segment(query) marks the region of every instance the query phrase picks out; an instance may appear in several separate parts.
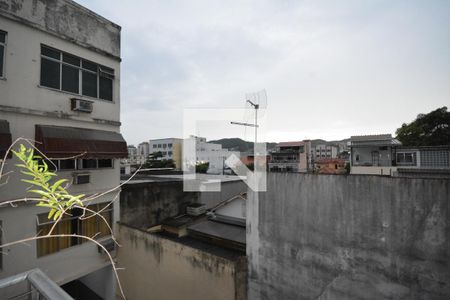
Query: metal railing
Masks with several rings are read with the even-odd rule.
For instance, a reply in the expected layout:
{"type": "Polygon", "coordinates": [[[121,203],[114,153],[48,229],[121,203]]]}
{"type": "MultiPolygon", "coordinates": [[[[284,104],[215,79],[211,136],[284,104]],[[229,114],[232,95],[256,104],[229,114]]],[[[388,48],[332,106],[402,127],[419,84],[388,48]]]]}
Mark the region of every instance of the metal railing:
{"type": "Polygon", "coordinates": [[[1,290],[24,282],[28,283],[28,290],[17,295],[7,299],[28,299],[32,300],[36,299],[43,300],[73,300],[73,298],[67,294],[64,290],[53,281],[39,269],[36,268],[23,273],[11,276],[4,279],[0,280],[0,293],[1,295],[1,290]]]}

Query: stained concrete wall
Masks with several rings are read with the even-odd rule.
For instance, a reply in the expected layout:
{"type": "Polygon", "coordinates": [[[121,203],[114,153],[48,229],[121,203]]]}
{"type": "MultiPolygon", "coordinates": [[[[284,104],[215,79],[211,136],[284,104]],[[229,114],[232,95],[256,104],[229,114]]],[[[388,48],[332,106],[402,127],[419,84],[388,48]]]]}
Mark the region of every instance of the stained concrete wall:
{"type": "Polygon", "coordinates": [[[273,173],[268,175],[268,191],[264,193],[249,193],[247,229],[247,251],[249,262],[249,299],[450,299],[450,248],[450,216],[449,211],[450,179],[418,179],[355,175],[345,176],[273,173]]]}
{"type": "MultiPolygon", "coordinates": [[[[246,288],[245,284],[246,264],[245,256],[214,253],[207,249],[202,249],[188,244],[168,239],[120,224],[117,236],[122,246],[118,250],[118,266],[124,268],[119,274],[127,299],[150,299],[159,300],[178,299],[195,300],[199,299],[224,300],[234,299],[239,300],[246,299],[246,288]]],[[[212,248],[211,245],[204,248],[212,248]]]]}
{"type": "Polygon", "coordinates": [[[0,0],[0,15],[22,23],[71,42],[98,52],[120,59],[120,26],[119,26],[70,0],[0,0]]]}
{"type": "Polygon", "coordinates": [[[122,223],[135,227],[145,229],[161,223],[164,219],[186,213],[186,206],[190,203],[204,203],[210,208],[221,202],[246,191],[246,184],[241,181],[231,181],[221,183],[221,192],[183,192],[183,182],[178,180],[144,180],[131,181],[122,186],[122,191],[120,197],[120,208],[121,214],[120,219],[122,223]]]}
{"type": "Polygon", "coordinates": [[[178,215],[185,212],[186,206],[190,203],[197,202],[198,194],[193,192],[183,193],[183,182],[179,181],[150,181],[132,181],[122,186],[122,191],[120,197],[120,206],[121,214],[120,219],[122,223],[138,228],[146,229],[150,227],[161,223],[164,219],[178,215]]]}

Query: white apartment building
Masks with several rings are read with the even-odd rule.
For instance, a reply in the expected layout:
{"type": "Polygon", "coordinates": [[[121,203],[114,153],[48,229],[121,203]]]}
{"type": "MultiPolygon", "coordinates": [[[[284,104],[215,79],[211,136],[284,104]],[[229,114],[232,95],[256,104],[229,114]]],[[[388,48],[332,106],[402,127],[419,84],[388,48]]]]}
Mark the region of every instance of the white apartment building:
{"type": "Polygon", "coordinates": [[[138,156],[142,157],[140,158],[145,160],[147,159],[149,154],[150,154],[149,149],[149,142],[143,142],[139,144],[137,150],[138,156]]]}
{"type": "Polygon", "coordinates": [[[155,139],[149,140],[149,154],[160,152],[162,155],[161,159],[169,160],[170,159],[174,161],[177,170],[181,170],[181,163],[182,147],[183,139],[177,138],[164,138],[162,139],[155,139]]]}
{"type": "Polygon", "coordinates": [[[185,142],[190,143],[195,143],[196,157],[197,163],[209,163],[208,173],[213,174],[223,174],[223,171],[228,167],[225,163],[226,159],[233,154],[238,158],[240,157],[240,152],[236,151],[230,151],[227,149],[222,149],[222,146],[219,144],[208,143],[204,137],[189,136],[191,137],[185,142]]]}
{"type": "MultiPolygon", "coordinates": [[[[36,141],[35,145],[57,165],[59,178],[67,178],[73,182],[69,190],[73,194],[94,194],[119,186],[119,158],[127,157],[127,145],[120,133],[120,26],[69,0],[46,0],[36,1],[20,0],[2,2],[0,6],[0,155],[16,138],[23,137],[36,141]],[[77,155],[77,159],[62,159],[77,155]]],[[[71,238],[67,239],[45,239],[3,249],[9,255],[2,255],[0,262],[0,279],[8,277],[38,267],[53,280],[60,285],[77,283],[77,287],[88,288],[104,299],[115,299],[115,280],[108,257],[92,243],[71,238]]],[[[48,210],[28,202],[17,207],[0,206],[1,242],[12,241],[34,236],[48,230],[53,222],[46,217],[48,210]]],[[[75,217],[78,212],[72,211],[72,217],[65,218],[56,228],[55,233],[76,233],[90,235],[100,233],[97,237],[100,242],[111,245],[110,234],[100,222],[101,218],[92,218],[85,222],[75,217]]],[[[0,186],[0,202],[25,197],[28,185],[20,181],[24,177],[14,165],[18,162],[15,158],[7,158],[4,173],[15,171],[8,175],[8,183],[0,186]]],[[[103,215],[113,227],[119,219],[119,202],[114,202],[110,209],[104,211],[103,215]]],[[[98,198],[89,204],[92,209],[98,210],[115,196],[111,194],[98,198]]],[[[15,296],[18,291],[0,289],[0,299],[15,296]]]]}

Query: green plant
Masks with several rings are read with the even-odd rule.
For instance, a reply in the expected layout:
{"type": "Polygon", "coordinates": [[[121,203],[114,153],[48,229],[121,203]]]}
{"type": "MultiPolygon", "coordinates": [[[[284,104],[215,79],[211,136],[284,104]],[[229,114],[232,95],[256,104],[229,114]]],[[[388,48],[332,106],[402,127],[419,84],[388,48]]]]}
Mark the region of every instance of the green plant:
{"type": "Polygon", "coordinates": [[[14,154],[22,163],[15,165],[22,169],[21,173],[30,177],[32,179],[20,179],[24,182],[31,184],[34,188],[27,191],[39,195],[42,201],[40,201],[35,205],[49,208],[48,218],[51,219],[56,220],[75,205],[79,206],[83,206],[83,202],[80,200],[86,195],[82,194],[76,196],[69,194],[63,184],[68,183],[68,179],[62,179],[52,182],[57,176],[53,171],[49,170],[48,165],[43,158],[34,154],[34,148],[26,148],[22,143],[19,147],[19,151],[11,150],[14,154]]]}
{"type": "Polygon", "coordinates": [[[209,166],[209,162],[204,162],[206,163],[197,163],[195,167],[196,167],[196,173],[207,173],[209,166]]]}

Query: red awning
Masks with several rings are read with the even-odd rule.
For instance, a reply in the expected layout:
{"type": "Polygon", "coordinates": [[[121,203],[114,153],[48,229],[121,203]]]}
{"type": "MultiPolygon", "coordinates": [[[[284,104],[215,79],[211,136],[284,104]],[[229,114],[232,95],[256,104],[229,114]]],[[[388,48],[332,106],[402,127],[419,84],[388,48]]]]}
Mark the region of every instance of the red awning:
{"type": "Polygon", "coordinates": [[[127,145],[121,134],[115,132],[82,128],[41,125],[36,125],[36,147],[50,158],[66,158],[76,156],[79,158],[124,158],[128,157],[127,145]]]}
{"type": "MultiPolygon", "coordinates": [[[[12,140],[10,130],[9,124],[10,123],[5,120],[0,120],[0,160],[1,160],[5,157],[6,152],[11,145],[12,144],[12,140]]],[[[11,158],[11,151],[8,155],[8,158],[11,158]]]]}

